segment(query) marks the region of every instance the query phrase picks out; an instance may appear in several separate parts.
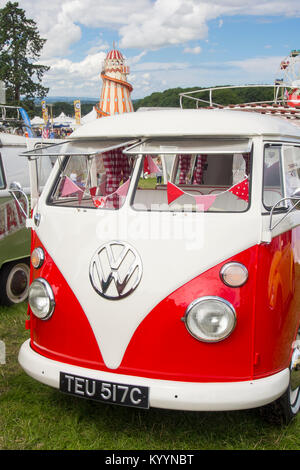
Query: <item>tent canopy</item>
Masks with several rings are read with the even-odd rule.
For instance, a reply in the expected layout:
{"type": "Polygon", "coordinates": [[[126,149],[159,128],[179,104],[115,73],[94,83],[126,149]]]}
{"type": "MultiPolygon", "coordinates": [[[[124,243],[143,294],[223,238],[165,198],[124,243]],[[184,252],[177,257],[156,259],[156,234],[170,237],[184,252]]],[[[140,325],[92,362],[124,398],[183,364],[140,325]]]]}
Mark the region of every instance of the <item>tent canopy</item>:
{"type": "Polygon", "coordinates": [[[42,125],[44,124],[44,120],[38,116],[36,116],[30,121],[32,126],[37,126],[42,125]]]}

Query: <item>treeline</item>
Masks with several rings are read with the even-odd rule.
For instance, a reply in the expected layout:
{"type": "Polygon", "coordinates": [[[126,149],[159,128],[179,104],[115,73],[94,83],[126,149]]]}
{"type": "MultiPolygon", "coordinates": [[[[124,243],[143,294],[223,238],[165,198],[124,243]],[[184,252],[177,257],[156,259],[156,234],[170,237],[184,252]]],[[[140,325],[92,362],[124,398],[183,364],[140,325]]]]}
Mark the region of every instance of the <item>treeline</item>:
{"type": "MultiPolygon", "coordinates": [[[[223,90],[221,89],[213,92],[213,102],[221,105],[225,105],[263,101],[272,101],[274,98],[274,91],[273,87],[250,87],[248,88],[227,89],[223,90]]],[[[179,94],[202,89],[199,87],[195,87],[193,88],[175,88],[166,90],[162,92],[156,92],[146,97],[135,102],[134,105],[135,111],[141,107],[179,107],[180,103],[179,94]]],[[[195,108],[195,101],[183,97],[183,108],[195,108]]],[[[204,100],[209,101],[209,92],[195,93],[191,96],[204,100]]],[[[199,106],[207,106],[207,103],[199,103],[199,106]]]]}
{"type": "MultiPolygon", "coordinates": [[[[274,91],[273,87],[248,87],[250,88],[222,89],[213,91],[213,102],[222,105],[226,105],[242,103],[246,103],[264,101],[272,101],[274,98],[274,91]]],[[[180,93],[184,93],[204,89],[199,87],[187,88],[179,88],[168,89],[162,92],[155,92],[145,98],[138,100],[133,100],[133,104],[135,111],[142,107],[180,107],[180,102],[179,97],[180,93]]],[[[74,116],[74,106],[72,102],[54,102],[49,105],[49,113],[52,106],[53,117],[57,117],[62,112],[69,116],[74,116]]],[[[42,117],[42,110],[40,105],[26,106],[31,118],[36,115],[42,117]]],[[[81,102],[81,114],[83,116],[89,113],[97,103],[87,103],[81,102]]],[[[195,101],[183,97],[183,108],[195,108],[195,101]]],[[[209,92],[195,93],[193,96],[209,102],[209,92]]],[[[207,103],[200,103],[197,106],[207,106],[207,103]]]]}

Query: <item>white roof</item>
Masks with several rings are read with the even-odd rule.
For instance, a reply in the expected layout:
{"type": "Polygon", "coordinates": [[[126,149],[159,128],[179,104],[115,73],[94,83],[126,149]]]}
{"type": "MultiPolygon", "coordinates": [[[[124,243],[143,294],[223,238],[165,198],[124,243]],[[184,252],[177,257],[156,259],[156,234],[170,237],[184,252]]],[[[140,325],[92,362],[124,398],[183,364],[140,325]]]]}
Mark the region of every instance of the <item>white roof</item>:
{"type": "Polygon", "coordinates": [[[97,114],[95,108],[93,108],[90,112],[81,118],[81,123],[84,124],[89,123],[97,119],[97,114]]]}
{"type": "Polygon", "coordinates": [[[44,124],[44,120],[40,117],[39,116],[35,116],[32,120],[31,118],[31,121],[30,121],[32,125],[37,125],[44,124]]]}
{"type": "Polygon", "coordinates": [[[291,137],[300,138],[300,128],[283,118],[272,116],[268,116],[253,112],[213,109],[201,109],[195,110],[179,109],[177,110],[161,110],[149,112],[128,113],[101,118],[86,124],[80,127],[71,134],[70,139],[90,139],[117,138],[124,137],[129,138],[138,137],[209,136],[213,135],[224,136],[244,136],[263,135],[291,137]]]}
{"type": "Polygon", "coordinates": [[[28,149],[33,147],[35,143],[39,143],[41,142],[50,144],[61,143],[64,141],[61,139],[43,139],[35,137],[31,138],[28,137],[5,133],[0,133],[0,153],[1,151],[1,147],[8,146],[18,146],[27,147],[28,149]]]}
{"type": "Polygon", "coordinates": [[[17,146],[21,145],[22,146],[26,146],[26,137],[13,134],[4,133],[0,133],[0,146],[17,146]]]}
{"type": "Polygon", "coordinates": [[[54,123],[62,123],[71,124],[75,123],[75,119],[66,115],[64,112],[61,112],[61,113],[58,117],[54,118],[54,123]]]}

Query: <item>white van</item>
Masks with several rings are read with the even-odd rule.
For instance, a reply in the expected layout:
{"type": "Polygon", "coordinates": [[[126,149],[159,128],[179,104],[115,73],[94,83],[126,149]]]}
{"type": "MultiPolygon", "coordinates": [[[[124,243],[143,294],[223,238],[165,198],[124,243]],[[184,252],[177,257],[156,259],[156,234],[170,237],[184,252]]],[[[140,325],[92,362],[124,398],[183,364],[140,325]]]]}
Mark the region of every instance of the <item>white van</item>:
{"type": "Polygon", "coordinates": [[[300,405],[299,343],[297,339],[300,323],[300,214],[298,209],[300,181],[300,128],[284,119],[248,112],[214,109],[177,110],[132,113],[99,119],[76,130],[66,144],[27,154],[31,160],[41,154],[58,156],[57,161],[40,197],[38,187],[32,186],[32,198],[36,201],[32,217],[26,224],[32,228],[31,284],[29,292],[29,315],[27,325],[31,337],[20,348],[19,361],[24,370],[35,379],[68,394],[104,402],[143,408],[154,407],[178,410],[211,411],[253,408],[276,402],[274,409],[288,421],[298,413],[300,405]],[[156,183],[157,158],[163,160],[163,182],[156,183]]]}
{"type": "MultiPolygon", "coordinates": [[[[29,280],[30,241],[31,235],[25,225],[29,203],[30,186],[28,166],[27,160],[19,158],[19,154],[37,145],[42,139],[29,138],[0,132],[0,303],[6,305],[16,304],[25,300],[28,294],[29,280]]],[[[40,161],[37,168],[40,184],[43,186],[52,169],[51,161],[47,158],[40,161]]]]}

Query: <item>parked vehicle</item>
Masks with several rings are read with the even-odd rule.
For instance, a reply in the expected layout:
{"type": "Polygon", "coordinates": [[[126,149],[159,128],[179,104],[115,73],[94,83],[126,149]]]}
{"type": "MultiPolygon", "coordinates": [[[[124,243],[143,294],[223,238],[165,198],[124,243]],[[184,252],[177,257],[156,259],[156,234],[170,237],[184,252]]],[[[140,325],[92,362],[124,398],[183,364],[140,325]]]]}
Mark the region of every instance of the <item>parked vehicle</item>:
{"type": "MultiPolygon", "coordinates": [[[[131,113],[100,119],[77,129],[65,144],[27,153],[27,157],[54,155],[59,157],[40,197],[38,185],[32,185],[32,197],[37,200],[28,224],[32,226],[31,284],[29,292],[29,315],[27,325],[31,337],[20,348],[19,361],[24,370],[35,379],[68,394],[104,402],[143,408],[154,407],[177,410],[212,411],[254,408],[276,403],[273,410],[287,422],[298,413],[300,405],[299,349],[300,303],[300,229],[300,128],[283,118],[227,109],[179,110],[131,113]],[[157,156],[163,160],[163,182],[157,185],[156,178],[142,178],[146,163],[150,175],[155,173],[157,156]]],[[[34,166],[31,162],[31,181],[36,182],[34,166]]]]}
{"type": "MultiPolygon", "coordinates": [[[[27,214],[25,210],[28,205],[28,197],[30,190],[28,163],[26,159],[20,159],[19,154],[36,146],[41,139],[29,138],[0,132],[0,303],[6,305],[16,304],[26,300],[28,293],[30,269],[30,232],[25,226],[27,214]]],[[[52,168],[52,165],[48,158],[42,160],[37,168],[41,185],[43,185],[52,168]]]]}

